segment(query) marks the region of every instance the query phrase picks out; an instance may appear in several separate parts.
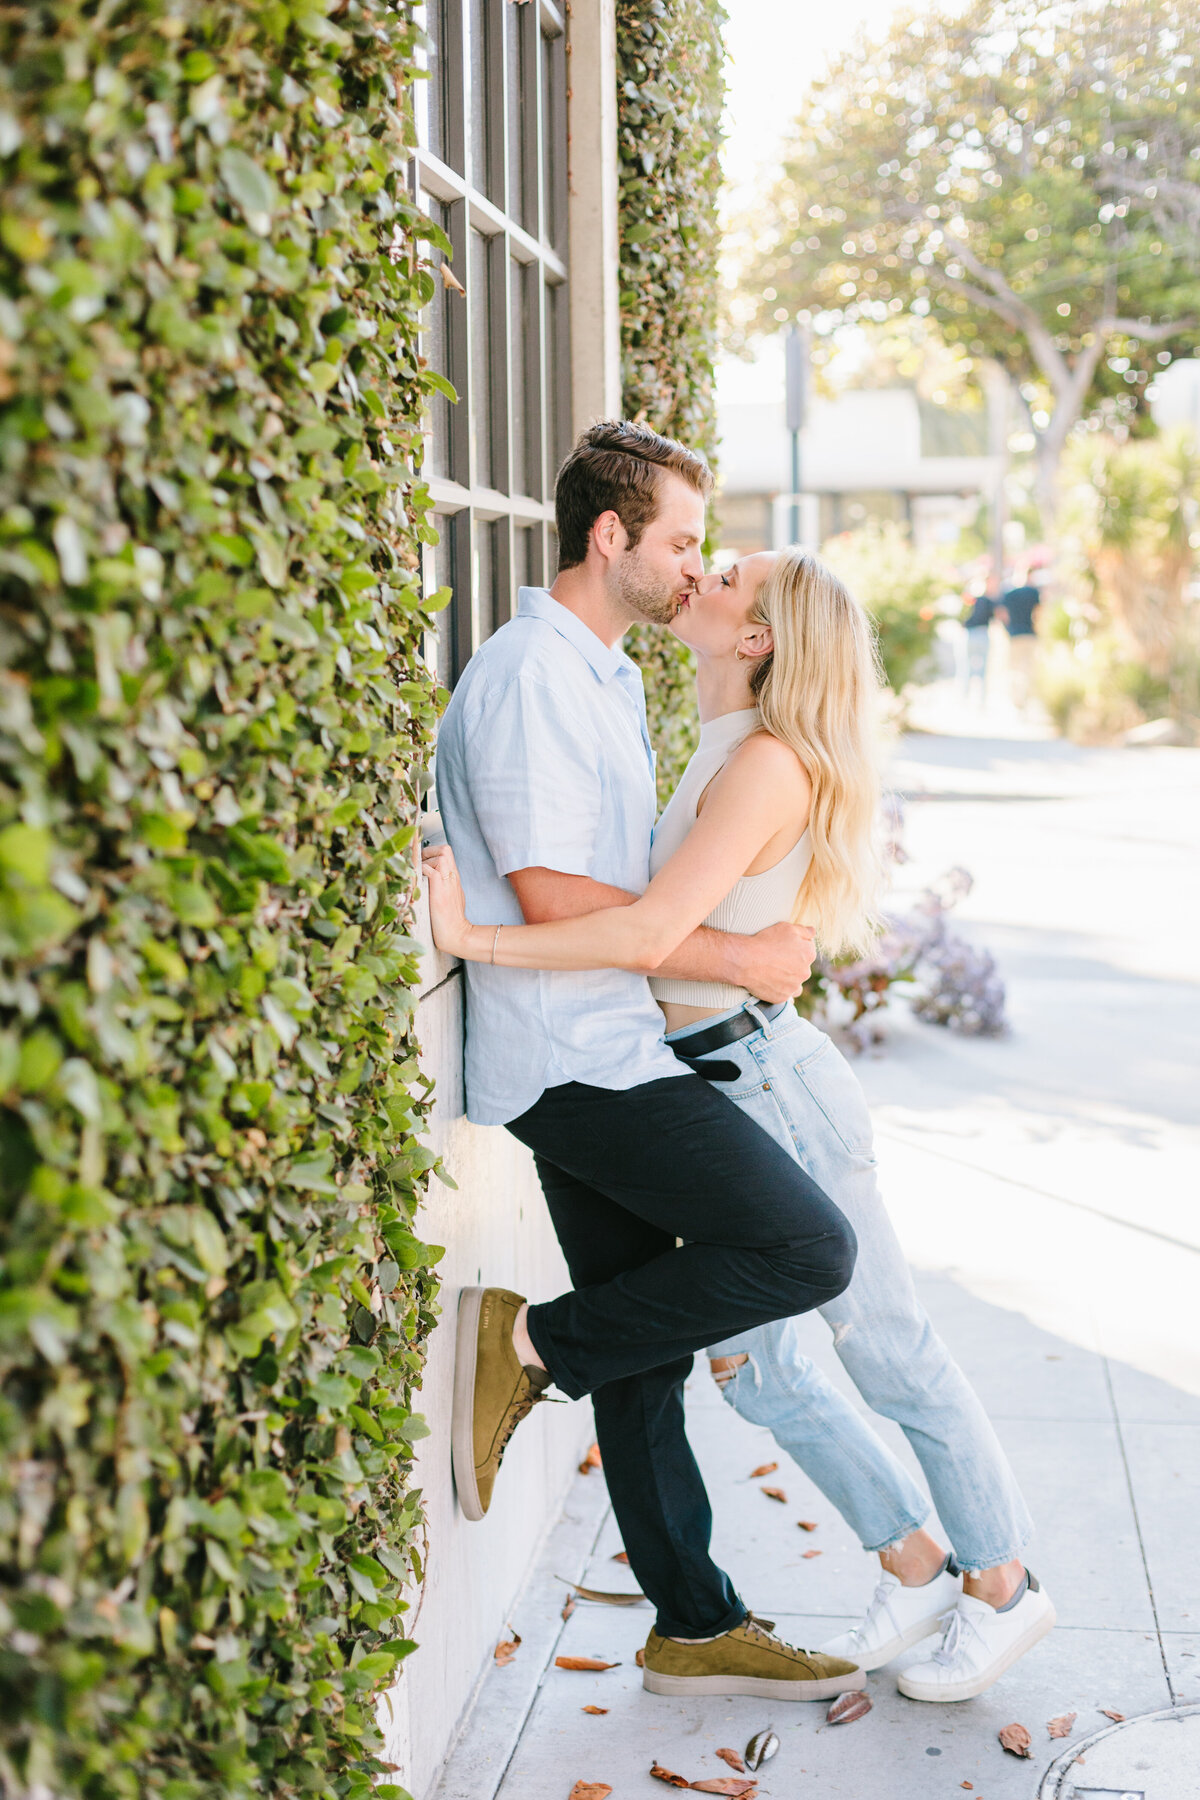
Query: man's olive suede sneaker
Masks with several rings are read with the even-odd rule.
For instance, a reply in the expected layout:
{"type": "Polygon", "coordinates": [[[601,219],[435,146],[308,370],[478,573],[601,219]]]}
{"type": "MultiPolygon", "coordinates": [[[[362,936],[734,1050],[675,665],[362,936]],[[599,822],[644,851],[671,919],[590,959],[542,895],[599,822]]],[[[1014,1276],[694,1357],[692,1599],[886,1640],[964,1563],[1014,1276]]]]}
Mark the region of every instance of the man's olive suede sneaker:
{"type": "Polygon", "coordinates": [[[545,1371],[520,1364],[512,1344],[514,1321],[524,1301],[520,1295],[499,1288],[470,1287],[463,1290],[459,1302],[452,1429],[452,1456],[455,1484],[465,1518],[480,1521],[487,1513],[503,1452],[515,1428],[541,1399],[550,1379],[545,1371]]]}
{"type": "Polygon", "coordinates": [[[661,1695],[718,1695],[815,1702],[866,1687],[866,1676],[861,1667],[847,1660],[790,1646],[751,1616],[732,1630],[705,1642],[685,1643],[650,1632],[644,1651],[643,1688],[661,1695]]]}

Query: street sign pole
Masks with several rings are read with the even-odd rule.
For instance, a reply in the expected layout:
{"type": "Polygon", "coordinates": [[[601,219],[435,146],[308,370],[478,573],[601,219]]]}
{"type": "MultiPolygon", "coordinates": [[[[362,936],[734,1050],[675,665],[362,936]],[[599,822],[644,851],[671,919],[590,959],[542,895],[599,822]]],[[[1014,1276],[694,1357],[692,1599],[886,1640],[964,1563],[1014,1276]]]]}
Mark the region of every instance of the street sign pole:
{"type": "Polygon", "coordinates": [[[790,496],[790,541],[794,544],[801,540],[801,433],[804,427],[807,407],[810,344],[808,326],[793,322],[785,338],[785,420],[791,443],[790,496]]]}

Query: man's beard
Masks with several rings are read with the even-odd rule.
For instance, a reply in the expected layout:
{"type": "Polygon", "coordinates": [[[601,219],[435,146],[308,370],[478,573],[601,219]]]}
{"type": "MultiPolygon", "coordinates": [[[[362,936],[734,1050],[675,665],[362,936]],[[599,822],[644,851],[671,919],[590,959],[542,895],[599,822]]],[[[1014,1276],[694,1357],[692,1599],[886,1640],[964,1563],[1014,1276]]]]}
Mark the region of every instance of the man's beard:
{"type": "Polygon", "coordinates": [[[616,566],[614,584],[620,601],[636,618],[655,625],[668,625],[678,612],[678,588],[652,573],[641,560],[635,549],[622,555],[616,566]]]}

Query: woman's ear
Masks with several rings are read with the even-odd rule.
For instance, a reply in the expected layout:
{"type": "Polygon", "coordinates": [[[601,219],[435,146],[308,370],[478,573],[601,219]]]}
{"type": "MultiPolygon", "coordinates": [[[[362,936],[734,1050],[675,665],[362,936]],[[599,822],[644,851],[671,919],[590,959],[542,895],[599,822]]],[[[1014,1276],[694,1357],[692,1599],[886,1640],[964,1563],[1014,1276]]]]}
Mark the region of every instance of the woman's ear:
{"type": "Polygon", "coordinates": [[[742,636],[738,648],[743,659],[751,661],[759,661],[773,653],[773,635],[771,626],[767,624],[749,626],[742,636]]]}

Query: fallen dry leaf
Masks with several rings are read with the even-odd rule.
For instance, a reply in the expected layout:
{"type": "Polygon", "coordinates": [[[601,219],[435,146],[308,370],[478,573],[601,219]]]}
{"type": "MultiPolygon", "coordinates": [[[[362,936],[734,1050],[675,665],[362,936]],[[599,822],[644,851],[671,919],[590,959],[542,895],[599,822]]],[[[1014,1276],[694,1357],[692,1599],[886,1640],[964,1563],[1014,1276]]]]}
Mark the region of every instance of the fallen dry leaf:
{"type": "Polygon", "coordinates": [[[602,1467],[600,1451],[597,1443],[592,1443],[584,1459],[578,1466],[579,1473],[585,1474],[602,1467]]]}
{"type": "Polygon", "coordinates": [[[561,1669],[573,1671],[603,1671],[620,1665],[616,1662],[610,1662],[588,1657],[558,1656],[555,1660],[555,1666],[561,1669]]]}
{"type": "Polygon", "coordinates": [[[569,1594],[563,1607],[560,1616],[563,1621],[568,1620],[575,1609],[576,1605],[576,1599],[574,1594],[569,1594]]]}
{"type": "Polygon", "coordinates": [[[810,1549],[802,1554],[802,1560],[808,1560],[820,1556],[823,1552],[818,1549],[810,1549]]]}
{"type": "Polygon", "coordinates": [[[512,1661],[522,1641],[520,1636],[514,1632],[512,1638],[498,1643],[494,1651],[494,1661],[501,1666],[506,1665],[512,1661]]]}
{"type": "Polygon", "coordinates": [[[609,1784],[586,1782],[581,1780],[576,1782],[571,1791],[569,1800],[606,1800],[613,1790],[609,1784]]]}
{"type": "Polygon", "coordinates": [[[635,1664],[640,1668],[644,1667],[644,1649],[639,1647],[635,1653],[635,1664]]]}
{"type": "Polygon", "coordinates": [[[664,1767],[656,1761],[651,1766],[650,1773],[652,1777],[670,1785],[680,1788],[687,1789],[690,1785],[686,1778],[664,1767]]]}
{"type": "Polygon", "coordinates": [[[629,1562],[628,1554],[623,1549],[613,1555],[614,1556],[610,1559],[628,1566],[629,1562]]]}
{"type": "Polygon", "coordinates": [[[866,1715],[873,1707],[867,1692],[855,1690],[838,1696],[831,1705],[826,1715],[826,1723],[832,1725],[856,1721],[866,1715]]]}
{"type": "Polygon", "coordinates": [[[1031,1755],[1031,1740],[1030,1733],[1022,1724],[1013,1722],[1001,1729],[998,1734],[999,1740],[1004,1750],[1018,1757],[1027,1758],[1031,1755]]]}
{"type": "Polygon", "coordinates": [[[739,1797],[743,1800],[753,1800],[758,1792],[757,1780],[753,1778],[726,1777],[695,1781],[690,1784],[690,1790],[721,1795],[739,1797]]]}
{"type": "Polygon", "coordinates": [[[466,289],[447,264],[443,263],[440,269],[441,276],[444,286],[455,291],[461,295],[465,295],[466,289]]]}
{"type": "Polygon", "coordinates": [[[973,1784],[967,1780],[963,1780],[960,1785],[964,1789],[969,1790],[973,1790],[973,1784]]]}
{"type": "Polygon", "coordinates": [[[778,1502],[785,1504],[787,1503],[787,1496],[785,1491],[781,1488],[766,1486],[760,1490],[767,1496],[778,1502]]]}
{"type": "Polygon", "coordinates": [[[606,1715],[609,1709],[590,1704],[585,1706],[581,1709],[585,1714],[596,1715],[606,1715]]]}
{"type": "Polygon", "coordinates": [[[631,1606],[640,1604],[647,1597],[639,1591],[623,1592],[590,1589],[575,1583],[570,1583],[575,1595],[581,1599],[596,1603],[617,1606],[631,1606]]]}
{"type": "Polygon", "coordinates": [[[1115,1722],[1121,1722],[1125,1719],[1125,1715],[1121,1712],[1114,1709],[1100,1709],[1103,1715],[1115,1722]]]}
{"type": "Polygon", "coordinates": [[[749,1479],[758,1479],[775,1471],[778,1467],[777,1461],[772,1461],[758,1466],[751,1473],[749,1479]]]}
{"type": "Polygon", "coordinates": [[[807,1520],[798,1520],[797,1523],[799,1528],[807,1532],[815,1531],[818,1527],[817,1521],[807,1520]]]}
{"type": "Polygon", "coordinates": [[[1047,1730],[1051,1739],[1060,1739],[1068,1737],[1077,1717],[1075,1711],[1067,1714],[1058,1716],[1048,1722],[1047,1730]]]}
{"type": "Polygon", "coordinates": [[[742,1756],[736,1749],[728,1748],[718,1748],[715,1753],[717,1757],[723,1760],[731,1767],[739,1773],[745,1773],[745,1764],[742,1756]]]}

